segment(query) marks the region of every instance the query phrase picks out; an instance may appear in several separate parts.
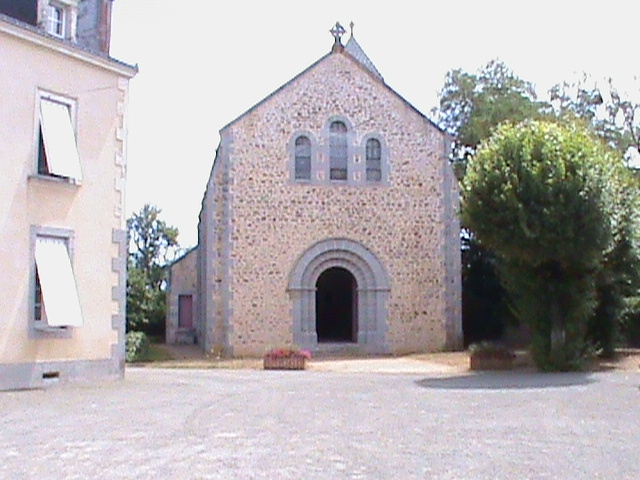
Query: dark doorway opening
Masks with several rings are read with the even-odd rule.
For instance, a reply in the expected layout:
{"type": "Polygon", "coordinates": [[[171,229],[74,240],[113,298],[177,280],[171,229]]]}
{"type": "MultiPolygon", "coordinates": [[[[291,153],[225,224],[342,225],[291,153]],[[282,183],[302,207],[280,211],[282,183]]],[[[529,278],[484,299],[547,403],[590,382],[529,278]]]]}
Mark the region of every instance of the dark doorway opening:
{"type": "Polygon", "coordinates": [[[318,279],[316,285],[316,331],[319,342],[356,342],[357,338],[357,283],[352,274],[346,269],[338,267],[332,267],[323,272],[318,279]]]}

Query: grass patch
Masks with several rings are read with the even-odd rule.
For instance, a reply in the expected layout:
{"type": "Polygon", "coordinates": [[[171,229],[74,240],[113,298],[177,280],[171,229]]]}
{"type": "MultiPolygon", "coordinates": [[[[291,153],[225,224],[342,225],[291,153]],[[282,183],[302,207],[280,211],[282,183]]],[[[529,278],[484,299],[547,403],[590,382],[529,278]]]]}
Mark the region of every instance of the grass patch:
{"type": "Polygon", "coordinates": [[[130,364],[139,363],[144,363],[165,362],[175,360],[171,353],[167,349],[163,347],[163,344],[153,343],[145,343],[144,348],[141,348],[136,352],[135,356],[129,356],[126,362],[130,364]]]}
{"type": "Polygon", "coordinates": [[[217,369],[240,370],[261,370],[263,366],[263,359],[243,358],[238,359],[200,359],[173,361],[149,363],[146,364],[147,367],[153,367],[175,369],[217,369]]]}
{"type": "Polygon", "coordinates": [[[146,362],[156,362],[169,361],[174,359],[170,352],[163,348],[161,344],[151,343],[147,354],[140,360],[146,362]]]}

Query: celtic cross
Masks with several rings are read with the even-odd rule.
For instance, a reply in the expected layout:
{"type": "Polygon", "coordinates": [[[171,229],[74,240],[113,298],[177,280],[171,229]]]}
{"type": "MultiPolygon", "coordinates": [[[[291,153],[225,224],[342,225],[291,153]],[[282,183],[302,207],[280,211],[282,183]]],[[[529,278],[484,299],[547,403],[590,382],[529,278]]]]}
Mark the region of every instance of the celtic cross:
{"type": "Polygon", "coordinates": [[[344,36],[345,30],[339,22],[336,22],[335,26],[330,30],[330,32],[333,36],[335,40],[334,44],[337,45],[341,45],[341,38],[343,34],[344,36]]]}

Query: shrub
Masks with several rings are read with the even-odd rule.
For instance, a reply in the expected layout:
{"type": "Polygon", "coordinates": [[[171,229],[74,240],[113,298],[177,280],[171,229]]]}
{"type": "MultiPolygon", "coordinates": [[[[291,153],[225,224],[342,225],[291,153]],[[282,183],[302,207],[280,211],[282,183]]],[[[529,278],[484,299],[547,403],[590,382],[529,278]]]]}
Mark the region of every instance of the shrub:
{"type": "Polygon", "coordinates": [[[143,332],[132,331],[127,333],[126,338],[126,361],[130,363],[141,361],[149,354],[150,343],[147,335],[143,332]]]}

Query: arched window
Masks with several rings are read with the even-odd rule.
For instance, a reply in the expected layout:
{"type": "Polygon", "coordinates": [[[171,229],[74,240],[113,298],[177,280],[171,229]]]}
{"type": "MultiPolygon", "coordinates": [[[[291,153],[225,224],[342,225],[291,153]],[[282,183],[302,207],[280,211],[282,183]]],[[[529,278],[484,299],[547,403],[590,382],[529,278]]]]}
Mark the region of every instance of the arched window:
{"type": "Polygon", "coordinates": [[[311,143],[308,137],[304,136],[299,136],[295,142],[295,180],[309,180],[311,177],[311,143]]]}
{"type": "Polygon", "coordinates": [[[372,138],[367,140],[366,147],[366,177],[367,181],[380,181],[382,177],[381,162],[381,146],[380,141],[374,138],[372,138]]]}
{"type": "Polygon", "coordinates": [[[330,126],[329,152],[330,162],[330,180],[347,180],[347,160],[348,156],[347,139],[347,127],[342,121],[333,121],[330,126]]]}

